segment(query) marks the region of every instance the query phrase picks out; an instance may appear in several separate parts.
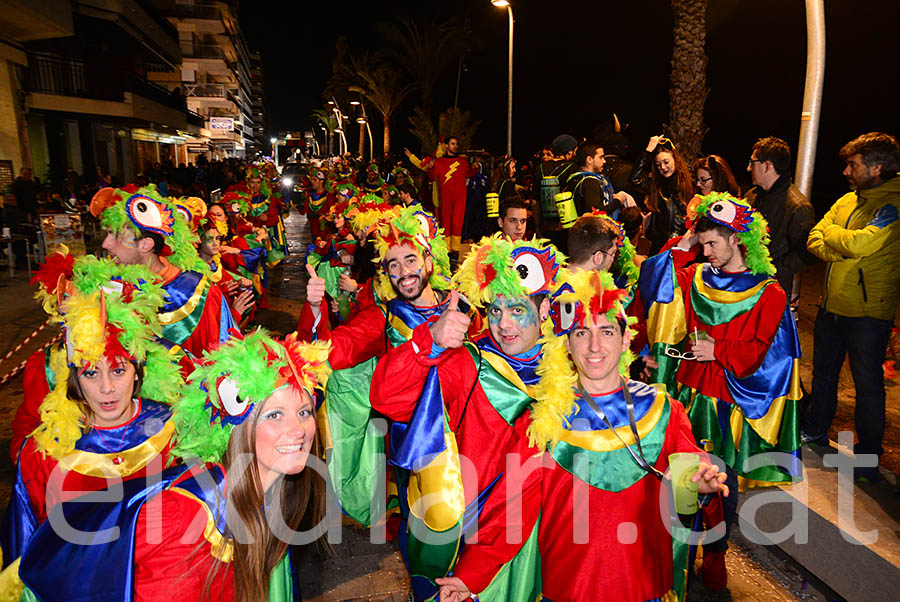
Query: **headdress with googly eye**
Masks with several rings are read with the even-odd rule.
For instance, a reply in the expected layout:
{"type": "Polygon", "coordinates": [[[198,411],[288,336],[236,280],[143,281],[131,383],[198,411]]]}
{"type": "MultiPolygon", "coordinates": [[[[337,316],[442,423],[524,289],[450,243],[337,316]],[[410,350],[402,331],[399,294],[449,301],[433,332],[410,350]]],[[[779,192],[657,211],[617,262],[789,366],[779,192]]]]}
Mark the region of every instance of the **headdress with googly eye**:
{"type": "Polygon", "coordinates": [[[192,232],[196,233],[207,212],[207,206],[205,202],[198,197],[182,197],[184,198],[174,200],[176,209],[185,219],[189,225],[192,232]]]}
{"type": "Polygon", "coordinates": [[[135,235],[140,235],[140,231],[157,233],[162,236],[169,253],[167,260],[180,270],[190,270],[204,273],[208,272],[209,267],[199,256],[196,249],[197,235],[193,232],[183,213],[179,211],[176,203],[160,196],[155,186],[151,184],[135,191],[130,191],[123,189],[103,188],[96,193],[90,204],[90,212],[100,220],[102,228],[117,234],[125,228],[131,229],[135,235]]]}
{"type": "Polygon", "coordinates": [[[395,216],[390,219],[379,222],[375,235],[375,246],[376,256],[373,260],[378,266],[374,288],[380,299],[389,300],[395,298],[396,294],[386,270],[385,261],[389,248],[406,244],[418,250],[424,258],[430,256],[433,260],[434,268],[429,282],[433,288],[444,290],[449,288],[451,272],[447,241],[433,216],[417,207],[397,208],[395,216]]]}
{"type": "Polygon", "coordinates": [[[263,402],[278,389],[286,385],[308,393],[315,403],[315,390],[323,390],[331,371],[327,363],[330,346],[329,342],[301,343],[294,332],[282,341],[273,339],[261,328],[241,339],[235,338],[205,355],[183,388],[183,395],[173,408],[176,430],[173,454],[183,458],[199,457],[206,462],[219,462],[224,455],[233,429],[242,424],[251,416],[256,405],[263,402]]]}
{"type": "Polygon", "coordinates": [[[713,192],[701,198],[696,210],[698,217],[704,216],[716,223],[724,226],[735,232],[745,251],[745,262],[749,271],[755,274],[765,274],[774,275],[777,271],[772,263],[768,248],[770,240],[767,223],[762,214],[751,207],[746,201],[738,199],[727,193],[713,192]]]}
{"type": "Polygon", "coordinates": [[[68,397],[69,370],[93,364],[103,358],[111,362],[134,361],[145,367],[140,391],[134,394],[164,403],[174,403],[180,394],[181,376],[168,349],[157,342],[161,331],[157,313],[165,302],[165,293],[152,272],[144,265],[119,265],[110,260],[87,256],[72,258],[64,248],[62,253],[52,254],[31,281],[39,287],[36,296],[50,315],[63,329],[66,343],[63,348],[53,348],[50,353],[50,366],[55,378],[55,387],[45,398],[40,406],[41,424],[33,433],[38,449],[58,459],[71,452],[83,432],[82,412],[78,403],[68,397]]]}
{"type": "MultiPolygon", "coordinates": [[[[577,382],[577,373],[565,345],[568,334],[577,328],[587,328],[596,323],[598,316],[603,315],[612,323],[620,323],[627,334],[633,334],[628,325],[635,322],[637,318],[626,316],[622,300],[627,296],[626,291],[617,288],[610,273],[592,271],[573,272],[563,269],[559,277],[560,285],[551,298],[550,320],[542,325],[542,356],[537,372],[540,379],[534,390],[535,404],[531,407],[532,419],[527,431],[531,444],[541,450],[556,444],[567,418],[577,409],[574,388],[577,382]]],[[[629,366],[633,360],[633,354],[627,349],[620,358],[618,367],[621,377],[627,378],[629,366]]]]}
{"type": "Polygon", "coordinates": [[[483,239],[473,246],[454,277],[455,288],[476,306],[485,307],[499,297],[516,298],[539,294],[548,294],[555,288],[557,275],[565,258],[548,240],[538,239],[512,241],[499,233],[483,239]]]}

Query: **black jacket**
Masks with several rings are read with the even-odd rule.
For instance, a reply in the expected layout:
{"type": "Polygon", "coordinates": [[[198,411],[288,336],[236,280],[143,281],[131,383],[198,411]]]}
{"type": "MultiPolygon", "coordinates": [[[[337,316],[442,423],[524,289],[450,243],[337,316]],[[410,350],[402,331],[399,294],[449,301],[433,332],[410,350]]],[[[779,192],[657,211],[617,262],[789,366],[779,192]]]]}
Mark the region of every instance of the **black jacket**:
{"type": "Polygon", "coordinates": [[[793,275],[816,261],[815,257],[807,251],[806,245],[810,231],[815,224],[815,213],[809,201],[791,181],[789,175],[783,174],[768,191],[755,187],[751,188],[745,196],[746,200],[761,213],[768,223],[770,238],[769,249],[772,260],[777,270],[776,279],[790,298],[793,275]]]}

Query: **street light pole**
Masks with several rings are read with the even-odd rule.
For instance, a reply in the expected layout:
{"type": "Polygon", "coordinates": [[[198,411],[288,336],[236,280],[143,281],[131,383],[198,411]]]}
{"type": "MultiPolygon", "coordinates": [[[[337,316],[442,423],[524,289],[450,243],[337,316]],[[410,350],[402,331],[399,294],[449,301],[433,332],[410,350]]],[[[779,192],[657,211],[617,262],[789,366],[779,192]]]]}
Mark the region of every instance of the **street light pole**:
{"type": "Polygon", "coordinates": [[[508,51],[508,90],[507,125],[507,155],[512,157],[512,115],[513,93],[513,50],[514,28],[514,20],[512,8],[509,0],[490,0],[494,6],[507,9],[509,20],[508,51]]]}
{"type": "Polygon", "coordinates": [[[272,145],[272,152],[276,168],[277,170],[278,164],[278,157],[277,148],[276,143],[277,145],[277,139],[273,137],[269,139],[272,145]]]}
{"type": "Polygon", "coordinates": [[[807,40],[807,69],[803,102],[795,179],[796,185],[807,198],[811,197],[812,178],[815,165],[815,155],[820,117],[825,65],[825,24],[823,0],[806,0],[807,40]]]}

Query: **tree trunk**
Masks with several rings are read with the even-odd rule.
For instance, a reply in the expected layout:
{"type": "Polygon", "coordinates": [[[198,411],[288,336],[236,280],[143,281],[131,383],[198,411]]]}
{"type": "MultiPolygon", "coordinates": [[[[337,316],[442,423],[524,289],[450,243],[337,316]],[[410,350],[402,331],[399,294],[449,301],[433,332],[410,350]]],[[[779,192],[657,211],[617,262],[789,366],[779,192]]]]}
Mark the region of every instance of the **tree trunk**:
{"type": "Polygon", "coordinates": [[[383,145],[383,151],[386,155],[390,152],[390,115],[384,115],[383,145]]]}
{"type": "Polygon", "coordinates": [[[682,155],[689,164],[701,155],[702,142],[707,130],[704,124],[704,105],[708,93],[706,72],[708,60],[705,49],[708,0],[672,0],[674,23],[672,67],[670,83],[670,122],[667,127],[669,136],[674,139],[682,155]]]}
{"type": "Polygon", "coordinates": [[[359,131],[359,151],[358,153],[361,158],[364,156],[365,128],[365,124],[360,124],[359,131]]]}

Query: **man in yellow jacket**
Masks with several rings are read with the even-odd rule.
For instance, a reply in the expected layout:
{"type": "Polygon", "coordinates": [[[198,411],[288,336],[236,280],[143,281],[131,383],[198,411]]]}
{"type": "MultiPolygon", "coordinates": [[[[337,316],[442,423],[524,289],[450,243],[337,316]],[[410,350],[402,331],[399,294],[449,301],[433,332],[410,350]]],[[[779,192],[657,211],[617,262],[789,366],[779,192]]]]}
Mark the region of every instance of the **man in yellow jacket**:
{"type": "MultiPolygon", "coordinates": [[[[848,353],[856,389],[855,424],[859,442],[854,448],[855,454],[881,454],[885,423],[885,392],[882,366],[900,291],[900,167],[900,146],[893,136],[877,132],[861,135],[843,147],[839,153],[846,164],[843,173],[853,190],[839,199],[811,231],[807,245],[809,251],[827,263],[824,297],[819,308],[814,333],[812,400],[801,426],[803,443],[828,445],[827,434],[836,410],[838,376],[845,357],[848,353]]],[[[855,467],[855,478],[876,482],[880,477],[877,466],[860,467],[855,467]]]]}

